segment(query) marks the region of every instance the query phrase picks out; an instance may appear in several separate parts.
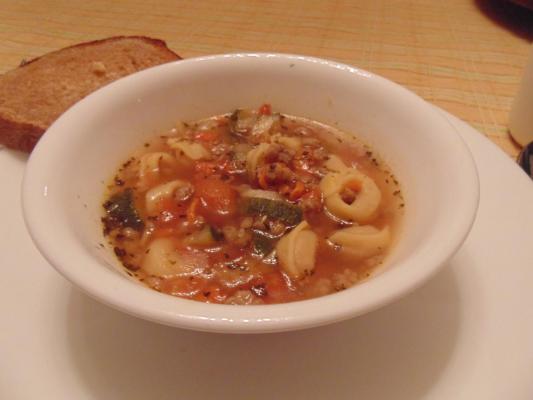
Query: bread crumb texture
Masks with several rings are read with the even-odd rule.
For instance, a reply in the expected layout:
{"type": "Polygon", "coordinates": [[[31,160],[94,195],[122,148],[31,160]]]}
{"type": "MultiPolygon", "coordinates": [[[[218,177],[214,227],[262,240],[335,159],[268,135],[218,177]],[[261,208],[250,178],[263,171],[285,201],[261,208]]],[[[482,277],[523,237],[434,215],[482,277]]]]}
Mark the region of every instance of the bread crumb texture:
{"type": "Polygon", "coordinates": [[[42,133],[65,111],[75,103],[97,89],[119,78],[149,67],[180,59],[178,55],[167,48],[165,42],[145,37],[115,37],[76,45],[46,54],[0,76],[0,142],[6,146],[24,151],[31,151],[42,133]]]}

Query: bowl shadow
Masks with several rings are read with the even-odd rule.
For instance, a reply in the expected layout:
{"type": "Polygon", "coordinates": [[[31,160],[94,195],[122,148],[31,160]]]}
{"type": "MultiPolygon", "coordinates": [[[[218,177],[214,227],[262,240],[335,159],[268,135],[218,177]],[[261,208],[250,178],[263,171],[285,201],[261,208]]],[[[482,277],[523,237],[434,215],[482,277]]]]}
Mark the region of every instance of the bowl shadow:
{"type": "Polygon", "coordinates": [[[460,321],[460,299],[457,281],[451,268],[446,268],[426,285],[396,303],[369,314],[341,323],[302,331],[260,335],[228,335],[194,332],[163,326],[123,314],[99,303],[75,289],[71,291],[66,318],[70,352],[86,390],[97,398],[129,399],[204,399],[209,398],[258,399],[286,398],[297,399],[411,399],[420,398],[431,389],[445,369],[456,345],[460,321]]]}
{"type": "Polygon", "coordinates": [[[24,152],[6,148],[1,145],[0,146],[0,152],[3,152],[8,155],[8,157],[15,159],[17,162],[21,163],[25,163],[27,162],[29,158],[29,154],[24,152]]]}
{"type": "Polygon", "coordinates": [[[533,41],[533,10],[530,8],[533,7],[533,1],[529,0],[514,1],[506,0],[474,0],[475,5],[482,13],[496,24],[517,36],[525,39],[529,41],[533,41]],[[517,5],[521,2],[528,5],[528,7],[517,5]]]}

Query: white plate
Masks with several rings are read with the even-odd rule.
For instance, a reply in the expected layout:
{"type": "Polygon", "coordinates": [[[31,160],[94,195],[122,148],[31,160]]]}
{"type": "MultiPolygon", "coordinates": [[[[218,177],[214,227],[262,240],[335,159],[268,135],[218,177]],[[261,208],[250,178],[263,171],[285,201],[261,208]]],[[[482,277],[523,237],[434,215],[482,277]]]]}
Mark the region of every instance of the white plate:
{"type": "Polygon", "coordinates": [[[299,332],[250,336],[229,336],[185,331],[158,325],[128,316],[95,302],[69,285],[42,258],[32,244],[23,224],[19,202],[19,188],[26,158],[6,150],[0,150],[0,181],[3,185],[0,200],[0,314],[2,321],[0,332],[0,399],[189,399],[363,399],[524,400],[533,398],[533,182],[502,152],[468,125],[448,115],[471,148],[480,172],[481,186],[481,204],[475,226],[465,245],[444,270],[421,289],[388,307],[343,323],[299,332]]]}

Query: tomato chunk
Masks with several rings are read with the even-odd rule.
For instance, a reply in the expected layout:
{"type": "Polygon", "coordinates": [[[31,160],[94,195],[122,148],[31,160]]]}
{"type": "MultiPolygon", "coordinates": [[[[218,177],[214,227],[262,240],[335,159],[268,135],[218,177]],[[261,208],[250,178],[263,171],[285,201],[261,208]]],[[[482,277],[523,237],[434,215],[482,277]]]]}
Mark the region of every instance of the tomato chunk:
{"type": "Polygon", "coordinates": [[[237,213],[237,198],[238,194],[235,188],[229,184],[215,177],[209,177],[204,179],[199,179],[195,184],[195,195],[199,200],[200,207],[198,212],[211,224],[217,225],[221,225],[230,220],[237,213]]]}
{"type": "Polygon", "coordinates": [[[271,115],[272,113],[272,108],[270,104],[264,104],[258,109],[259,114],[264,115],[271,115]]]}

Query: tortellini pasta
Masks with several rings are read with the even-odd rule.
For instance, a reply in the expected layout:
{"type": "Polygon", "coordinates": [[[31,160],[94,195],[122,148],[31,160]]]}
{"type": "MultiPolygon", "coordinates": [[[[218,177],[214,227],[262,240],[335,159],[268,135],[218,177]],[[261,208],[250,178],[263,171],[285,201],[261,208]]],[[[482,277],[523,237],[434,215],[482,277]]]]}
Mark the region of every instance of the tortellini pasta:
{"type": "Polygon", "coordinates": [[[180,188],[191,187],[192,191],[192,185],[188,182],[180,180],[174,180],[163,184],[159,185],[151,189],[146,193],[145,198],[145,204],[148,214],[153,215],[157,214],[160,211],[163,200],[164,201],[171,198],[175,194],[176,190],[180,188]]]}
{"type": "Polygon", "coordinates": [[[178,152],[178,154],[182,154],[186,157],[194,161],[210,158],[210,154],[208,150],[201,144],[186,140],[177,138],[168,138],[167,143],[170,147],[178,152]]]}
{"type": "Polygon", "coordinates": [[[157,238],[151,242],[147,250],[142,263],[143,270],[149,275],[160,277],[187,276],[191,276],[197,274],[202,271],[207,261],[207,256],[201,253],[181,254],[176,250],[174,243],[170,238],[157,238]]]}
{"type": "Polygon", "coordinates": [[[305,221],[303,221],[290,232],[284,236],[276,245],[276,251],[279,262],[283,270],[293,279],[299,279],[311,273],[315,267],[315,259],[318,241],[317,235],[310,229],[309,224],[305,221]]]}
{"type": "Polygon", "coordinates": [[[382,252],[390,244],[390,230],[388,226],[380,230],[372,225],[363,225],[361,226],[353,226],[336,231],[327,238],[333,244],[341,246],[341,251],[347,252],[351,257],[359,259],[373,256],[382,252]]]}
{"type": "Polygon", "coordinates": [[[337,172],[330,172],[320,181],[320,188],[323,194],[325,204],[329,212],[341,219],[361,223],[367,222],[373,217],[381,202],[381,192],[375,183],[371,178],[354,168],[347,168],[337,172]],[[341,196],[346,187],[353,188],[356,192],[354,200],[350,203],[345,202],[341,196]]]}
{"type": "Polygon", "coordinates": [[[143,190],[149,187],[160,178],[163,168],[172,168],[176,162],[175,158],[171,155],[165,152],[153,152],[143,155],[140,160],[139,173],[138,187],[143,190]]]}
{"type": "Polygon", "coordinates": [[[329,171],[335,172],[339,172],[346,171],[348,168],[344,163],[338,156],[331,154],[330,154],[324,165],[329,171]]]}

